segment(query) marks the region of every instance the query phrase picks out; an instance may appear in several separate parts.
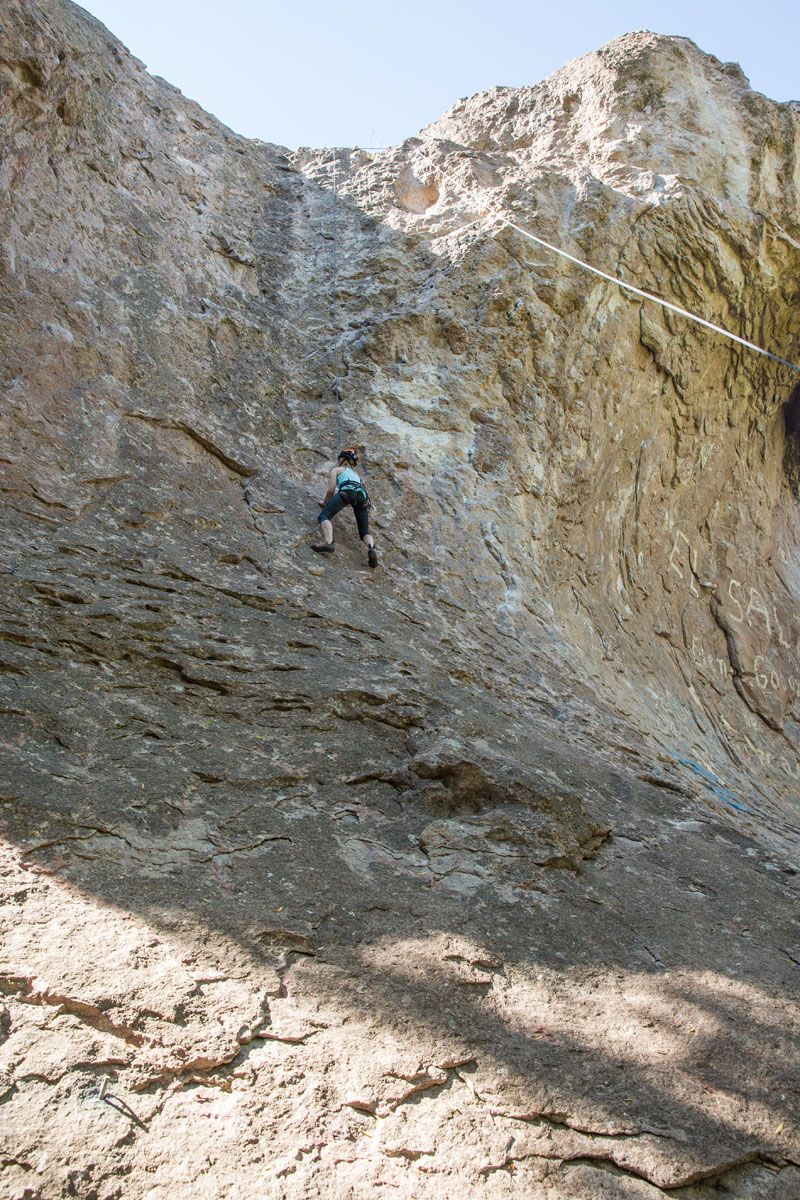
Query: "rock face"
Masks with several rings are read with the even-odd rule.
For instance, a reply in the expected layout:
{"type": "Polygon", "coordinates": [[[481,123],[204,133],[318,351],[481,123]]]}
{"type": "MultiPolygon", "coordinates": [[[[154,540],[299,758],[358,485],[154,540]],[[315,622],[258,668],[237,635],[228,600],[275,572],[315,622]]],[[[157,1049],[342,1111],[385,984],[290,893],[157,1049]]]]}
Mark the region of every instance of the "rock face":
{"type": "Polygon", "coordinates": [[[64,0],[6,0],[0,24],[0,304],[3,506],[1,599],[3,896],[0,1028],[1,1194],[17,1198],[493,1197],[788,1200],[799,1195],[796,843],[798,825],[800,393],[794,373],[584,273],[504,226],[501,217],[794,361],[800,352],[800,112],[752,93],[742,75],[682,39],[632,33],[528,89],[498,89],[462,102],[419,136],[387,152],[286,150],[237,137],[139,64],[94,19],[64,0]],[[339,442],[364,444],[381,568],[370,573],[345,511],[334,556],[319,563],[308,549],[338,426],[331,381],[342,374],[339,442]],[[338,296],[331,313],[335,158],[338,296]]]}

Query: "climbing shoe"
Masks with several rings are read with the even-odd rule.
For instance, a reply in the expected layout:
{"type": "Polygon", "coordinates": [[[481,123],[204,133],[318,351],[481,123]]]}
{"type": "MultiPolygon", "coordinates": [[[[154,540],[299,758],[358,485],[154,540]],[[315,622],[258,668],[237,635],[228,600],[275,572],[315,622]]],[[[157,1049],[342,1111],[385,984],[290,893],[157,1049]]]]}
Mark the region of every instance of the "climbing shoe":
{"type": "Polygon", "coordinates": [[[378,558],[376,549],[373,547],[368,547],[368,563],[371,568],[376,568],[378,565],[378,558]]]}
{"type": "Polygon", "coordinates": [[[325,542],[312,545],[312,550],[321,553],[334,553],[334,545],[331,543],[323,543],[325,542]]]}

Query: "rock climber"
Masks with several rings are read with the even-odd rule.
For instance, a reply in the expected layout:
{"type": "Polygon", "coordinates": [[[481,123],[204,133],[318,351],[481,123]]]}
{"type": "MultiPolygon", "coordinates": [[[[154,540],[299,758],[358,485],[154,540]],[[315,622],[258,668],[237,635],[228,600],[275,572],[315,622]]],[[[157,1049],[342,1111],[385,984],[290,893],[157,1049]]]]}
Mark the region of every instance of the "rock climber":
{"type": "Polygon", "coordinates": [[[312,550],[321,553],[334,553],[332,520],[347,504],[352,506],[357,524],[359,536],[368,550],[368,563],[371,568],[377,567],[378,559],[373,537],[369,532],[368,514],[370,506],[368,494],[355,468],[359,461],[358,449],[350,447],[341,450],[338,456],[337,466],[330,471],[328,488],[324,500],[319,502],[321,510],[318,519],[323,540],[313,545],[312,550]]]}

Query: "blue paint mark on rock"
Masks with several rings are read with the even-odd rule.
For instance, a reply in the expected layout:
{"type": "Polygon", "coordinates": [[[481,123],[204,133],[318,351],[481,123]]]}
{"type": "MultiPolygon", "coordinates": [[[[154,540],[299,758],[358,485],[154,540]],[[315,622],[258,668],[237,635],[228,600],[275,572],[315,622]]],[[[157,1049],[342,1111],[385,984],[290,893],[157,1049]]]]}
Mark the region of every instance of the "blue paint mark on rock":
{"type": "Polygon", "coordinates": [[[746,813],[753,812],[747,805],[737,799],[734,793],[717,778],[715,774],[702,764],[680,755],[675,755],[677,761],[691,770],[702,779],[706,786],[718,800],[739,812],[746,813]]]}

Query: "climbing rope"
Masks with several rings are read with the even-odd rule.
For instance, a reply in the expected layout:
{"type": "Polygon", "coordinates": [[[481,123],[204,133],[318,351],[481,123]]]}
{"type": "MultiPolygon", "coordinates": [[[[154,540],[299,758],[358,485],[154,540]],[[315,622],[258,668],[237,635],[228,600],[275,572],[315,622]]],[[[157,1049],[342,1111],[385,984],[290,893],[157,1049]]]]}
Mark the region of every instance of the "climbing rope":
{"type": "MultiPolygon", "coordinates": [[[[684,308],[600,269],[538,236],[500,214],[493,216],[488,214],[469,225],[485,225],[487,221],[500,221],[500,227],[489,233],[493,237],[507,228],[592,274],[623,289],[712,331],[799,374],[800,365],[770,351],[684,308]]],[[[337,152],[335,148],[332,152],[333,180],[331,303],[333,387],[335,402],[335,447],[337,456],[340,446],[341,405],[338,336],[338,198],[337,152]]],[[[388,147],[356,147],[361,150],[384,150],[388,147]]]]}
{"type": "MultiPolygon", "coordinates": [[[[331,290],[331,314],[332,340],[331,363],[334,377],[333,386],[335,402],[335,449],[337,457],[340,447],[341,402],[340,387],[340,358],[338,346],[339,335],[338,318],[338,196],[337,151],[335,147],[332,151],[333,180],[332,195],[332,235],[331,290]]],[[[368,147],[354,147],[356,151],[374,151],[390,149],[384,146],[372,146],[368,147]]],[[[366,474],[366,460],[364,465],[366,474]]],[[[363,457],[366,459],[366,450],[363,457]]]]}
{"type": "Polygon", "coordinates": [[[506,228],[510,228],[531,241],[559,255],[587,271],[632,293],[657,304],[719,334],[800,374],[800,366],[737,335],[724,328],[709,321],[692,312],[601,270],[537,236],[510,220],[500,217],[502,224],[499,232],[506,228]]]}
{"type": "Polygon", "coordinates": [[[335,449],[337,457],[340,447],[340,409],[341,408],[338,341],[337,285],[338,281],[338,210],[337,165],[336,148],[333,152],[333,230],[332,253],[332,283],[331,306],[332,338],[332,350],[334,378],[335,418],[335,449]]]}

